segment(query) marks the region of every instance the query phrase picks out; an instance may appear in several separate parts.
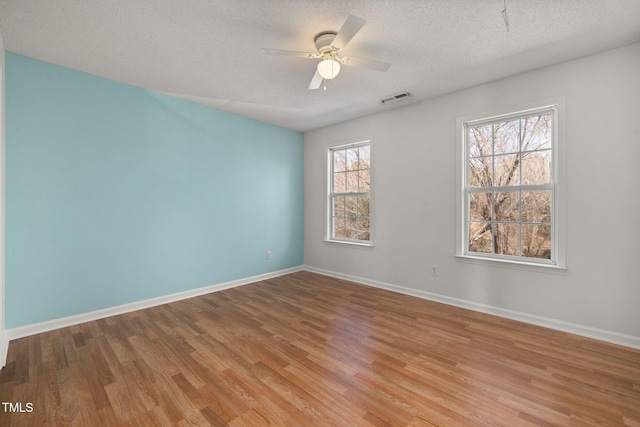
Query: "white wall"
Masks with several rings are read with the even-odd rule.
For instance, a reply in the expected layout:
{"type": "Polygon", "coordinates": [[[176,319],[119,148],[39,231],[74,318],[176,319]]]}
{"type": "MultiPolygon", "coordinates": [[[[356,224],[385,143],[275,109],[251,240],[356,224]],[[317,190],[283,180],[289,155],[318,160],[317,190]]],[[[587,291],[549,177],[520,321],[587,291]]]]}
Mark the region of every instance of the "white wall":
{"type": "Polygon", "coordinates": [[[305,265],[313,270],[355,278],[359,281],[525,320],[633,346],[640,346],[640,144],[640,43],[527,73],[393,110],[308,132],[305,137],[305,265]],[[455,258],[456,154],[456,118],[560,96],[566,97],[566,143],[567,270],[561,274],[467,262],[455,258]],[[323,242],[326,194],[324,149],[326,145],[371,137],[373,144],[372,152],[374,197],[372,209],[374,248],[362,248],[323,242]],[[430,275],[431,264],[438,264],[440,271],[438,278],[430,275]]]}

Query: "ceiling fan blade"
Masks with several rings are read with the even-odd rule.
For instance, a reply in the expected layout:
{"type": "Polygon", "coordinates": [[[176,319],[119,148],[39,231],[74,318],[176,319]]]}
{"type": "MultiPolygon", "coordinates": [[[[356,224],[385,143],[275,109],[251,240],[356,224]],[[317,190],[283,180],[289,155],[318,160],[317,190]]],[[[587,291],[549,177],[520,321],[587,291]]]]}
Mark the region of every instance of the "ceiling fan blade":
{"type": "Polygon", "coordinates": [[[320,56],[315,53],[306,52],[292,51],[282,50],[266,49],[261,49],[262,54],[282,56],[289,56],[305,58],[310,59],[318,58],[320,56]]]}
{"type": "Polygon", "coordinates": [[[311,81],[308,88],[310,90],[314,90],[318,89],[321,85],[323,80],[323,78],[317,70],[311,81]]]}
{"type": "Polygon", "coordinates": [[[345,65],[362,68],[365,68],[377,71],[384,72],[388,70],[391,65],[390,63],[376,60],[362,58],[352,57],[341,57],[341,62],[345,65]]]}
{"type": "Polygon", "coordinates": [[[331,44],[334,48],[340,49],[344,48],[347,44],[360,30],[364,26],[366,22],[365,20],[359,17],[352,15],[350,15],[344,23],[338,32],[331,44]]]}

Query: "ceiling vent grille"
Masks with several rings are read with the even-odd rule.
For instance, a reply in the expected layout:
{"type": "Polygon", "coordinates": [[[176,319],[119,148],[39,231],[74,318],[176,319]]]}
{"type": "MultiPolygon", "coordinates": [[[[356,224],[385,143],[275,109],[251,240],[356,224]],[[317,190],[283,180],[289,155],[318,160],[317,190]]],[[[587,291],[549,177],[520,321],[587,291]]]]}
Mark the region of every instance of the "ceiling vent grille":
{"type": "Polygon", "coordinates": [[[381,99],[380,103],[382,106],[391,104],[408,100],[409,99],[411,95],[407,92],[397,94],[381,99]]]}

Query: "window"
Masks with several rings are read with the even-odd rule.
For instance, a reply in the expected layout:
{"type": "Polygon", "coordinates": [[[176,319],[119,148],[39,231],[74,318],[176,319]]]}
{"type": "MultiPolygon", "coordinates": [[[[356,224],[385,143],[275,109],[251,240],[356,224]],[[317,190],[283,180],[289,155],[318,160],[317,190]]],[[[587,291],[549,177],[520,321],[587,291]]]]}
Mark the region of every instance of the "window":
{"type": "Polygon", "coordinates": [[[558,265],[557,200],[557,107],[552,106],[543,108],[485,119],[463,122],[464,156],[463,227],[464,255],[539,264],[558,265]]]}
{"type": "Polygon", "coordinates": [[[370,210],[371,202],[370,145],[369,141],[329,148],[329,165],[328,230],[328,240],[350,243],[371,244],[370,210]]]}

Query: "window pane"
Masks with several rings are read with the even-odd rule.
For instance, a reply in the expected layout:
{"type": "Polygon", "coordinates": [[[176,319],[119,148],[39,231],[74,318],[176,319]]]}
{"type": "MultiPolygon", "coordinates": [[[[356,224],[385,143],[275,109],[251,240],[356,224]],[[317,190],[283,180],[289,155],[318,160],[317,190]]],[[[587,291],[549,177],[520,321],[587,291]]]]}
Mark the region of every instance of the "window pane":
{"type": "Polygon", "coordinates": [[[357,170],[355,171],[350,171],[346,172],[346,190],[348,193],[352,193],[358,192],[358,176],[359,172],[357,170]]]}
{"type": "Polygon", "coordinates": [[[551,191],[536,191],[532,192],[522,192],[522,222],[551,223],[551,191]]]}
{"type": "Polygon", "coordinates": [[[551,150],[547,150],[543,151],[522,153],[522,185],[529,185],[546,184],[551,183],[552,175],[552,157],[551,150]]]}
{"type": "Polygon", "coordinates": [[[494,155],[497,155],[507,153],[515,153],[519,151],[519,120],[509,121],[494,124],[495,128],[494,151],[494,155]]]}
{"type": "Polygon", "coordinates": [[[492,228],[490,223],[469,223],[469,251],[487,253],[492,253],[492,228]]]}
{"type": "Polygon", "coordinates": [[[492,162],[492,157],[481,157],[479,158],[473,158],[469,159],[469,165],[468,176],[469,186],[474,187],[487,187],[492,186],[492,175],[493,171],[492,162]]]}
{"type": "Polygon", "coordinates": [[[492,154],[492,125],[488,125],[470,128],[469,128],[468,138],[469,144],[468,149],[469,157],[476,157],[490,155],[492,154]]]}
{"type": "Polygon", "coordinates": [[[469,220],[474,221],[491,221],[492,217],[491,215],[492,203],[492,193],[486,192],[488,193],[471,193],[469,199],[470,199],[469,216],[470,216],[469,220]]]}
{"type": "Polygon", "coordinates": [[[368,145],[364,146],[358,147],[359,165],[359,169],[366,169],[370,167],[370,147],[368,145]]]}
{"type": "Polygon", "coordinates": [[[333,192],[336,193],[345,193],[346,191],[346,184],[347,180],[346,176],[346,172],[340,172],[338,173],[334,173],[333,178],[334,178],[333,183],[333,192]]]}
{"type": "Polygon", "coordinates": [[[357,212],[357,196],[345,196],[345,215],[348,216],[356,216],[357,212]]]}
{"type": "Polygon", "coordinates": [[[343,150],[339,150],[337,151],[333,151],[333,171],[336,172],[340,172],[345,170],[346,161],[345,158],[345,151],[343,150]]]}
{"type": "Polygon", "coordinates": [[[359,188],[359,192],[369,192],[370,190],[370,170],[368,169],[363,169],[365,170],[360,170],[358,174],[359,188]]]}
{"type": "Polygon", "coordinates": [[[356,239],[357,235],[357,218],[354,216],[350,217],[346,217],[345,220],[345,237],[348,239],[356,239]]]}
{"type": "Polygon", "coordinates": [[[370,239],[370,222],[368,217],[359,217],[358,220],[358,224],[357,239],[360,240],[364,240],[369,241],[370,239]]]}
{"type": "Polygon", "coordinates": [[[522,227],[522,246],[523,256],[544,259],[551,259],[551,227],[548,225],[527,225],[525,223],[522,227]]]}
{"type": "Polygon", "coordinates": [[[334,220],[334,224],[333,237],[338,238],[344,238],[345,236],[345,221],[344,217],[335,217],[334,220]]]}
{"type": "Polygon", "coordinates": [[[352,148],[345,150],[346,152],[346,170],[357,170],[358,168],[358,148],[352,148]]]}
{"type": "Polygon", "coordinates": [[[545,149],[551,149],[551,136],[552,132],[551,121],[551,114],[544,114],[546,115],[535,116],[521,119],[522,130],[523,134],[522,151],[527,151],[545,149]]]}
{"type": "Polygon", "coordinates": [[[495,178],[496,186],[509,186],[520,185],[520,154],[512,154],[510,155],[501,155],[495,157],[495,178]]]}
{"type": "Polygon", "coordinates": [[[344,216],[345,214],[345,196],[338,196],[334,197],[334,216],[344,216]]]}
{"type": "Polygon", "coordinates": [[[496,221],[519,222],[519,192],[504,192],[502,193],[496,193],[494,203],[495,219],[496,221]]]}
{"type": "Polygon", "coordinates": [[[368,196],[358,196],[357,201],[357,215],[363,217],[369,217],[370,215],[370,197],[368,196]]]}
{"type": "Polygon", "coordinates": [[[520,255],[520,224],[496,224],[495,229],[495,234],[494,238],[496,247],[495,250],[495,254],[518,256],[520,255]]]}

